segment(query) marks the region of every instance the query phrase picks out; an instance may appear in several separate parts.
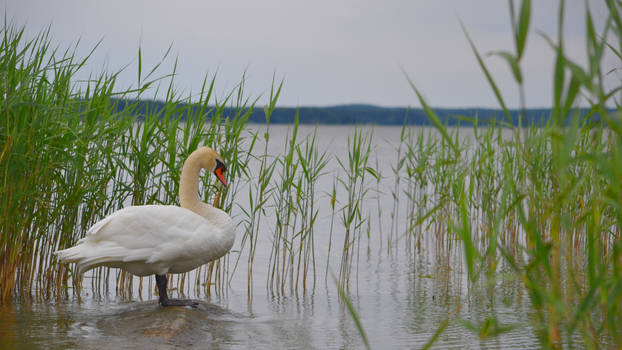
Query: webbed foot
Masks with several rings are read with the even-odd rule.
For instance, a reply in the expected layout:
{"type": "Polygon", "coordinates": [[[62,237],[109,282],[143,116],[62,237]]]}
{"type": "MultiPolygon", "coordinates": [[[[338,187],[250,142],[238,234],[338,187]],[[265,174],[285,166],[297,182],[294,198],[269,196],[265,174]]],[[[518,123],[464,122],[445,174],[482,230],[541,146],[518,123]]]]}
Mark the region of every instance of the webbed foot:
{"type": "Polygon", "coordinates": [[[160,305],[165,306],[189,306],[195,308],[200,304],[196,301],[183,299],[169,299],[167,293],[167,280],[166,275],[159,275],[155,274],[156,282],[159,294],[159,301],[160,305]]]}
{"type": "Polygon", "coordinates": [[[192,300],[180,299],[166,299],[164,300],[160,300],[160,305],[165,306],[189,306],[193,308],[197,308],[199,304],[198,302],[192,300]]]}

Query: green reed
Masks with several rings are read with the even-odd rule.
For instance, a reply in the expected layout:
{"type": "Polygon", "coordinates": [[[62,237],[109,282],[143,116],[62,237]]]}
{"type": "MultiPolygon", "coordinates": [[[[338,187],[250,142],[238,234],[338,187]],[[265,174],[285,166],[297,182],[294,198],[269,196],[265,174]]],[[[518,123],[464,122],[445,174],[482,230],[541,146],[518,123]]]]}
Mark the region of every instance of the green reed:
{"type": "Polygon", "coordinates": [[[301,216],[301,229],[295,234],[299,236],[298,259],[296,277],[296,290],[298,290],[300,273],[302,264],[302,290],[307,291],[307,281],[311,268],[313,271],[313,283],[311,289],[315,288],[316,278],[315,241],[314,225],[317,219],[319,212],[316,202],[316,184],[328,162],[327,153],[319,150],[316,142],[317,132],[317,127],[313,133],[306,138],[303,144],[296,147],[301,172],[298,183],[298,205],[301,216]]]}
{"type": "Polygon", "coordinates": [[[341,209],[341,221],[344,228],[344,235],[342,255],[339,271],[339,284],[346,286],[350,279],[354,257],[358,261],[362,229],[367,219],[363,214],[362,210],[370,188],[366,176],[367,173],[377,176],[375,171],[369,167],[372,140],[372,136],[371,132],[365,132],[355,128],[353,136],[348,138],[348,157],[347,161],[337,160],[341,168],[344,172],[344,178],[339,177],[338,180],[346,194],[346,200],[341,209]]]}
{"type": "Polygon", "coordinates": [[[317,130],[299,141],[299,133],[298,115],[296,115],[291,133],[287,134],[284,147],[285,153],[278,157],[276,162],[278,166],[277,183],[273,185],[271,205],[274,211],[275,225],[273,230],[272,245],[269,258],[268,269],[267,287],[272,293],[285,294],[286,290],[290,292],[306,292],[310,289],[315,288],[316,280],[315,239],[314,227],[319,211],[316,204],[316,183],[328,161],[325,151],[321,153],[316,142],[317,130]],[[312,277],[312,285],[308,288],[307,281],[312,277]]]}
{"type": "MultiPolygon", "coordinates": [[[[206,77],[197,101],[179,96],[170,78],[162,108],[141,104],[138,100],[149,86],[159,92],[163,78],[152,78],[161,62],[142,78],[141,52],[139,48],[139,84],[137,88],[117,92],[114,87],[118,73],[102,73],[78,84],[72,80],[84,66],[89,57],[78,60],[72,50],[62,52],[50,49],[48,31],[27,42],[23,37],[23,31],[6,24],[2,31],[0,70],[2,76],[2,122],[0,136],[3,145],[0,160],[2,170],[1,183],[0,294],[3,301],[10,300],[14,295],[51,297],[65,294],[68,283],[79,290],[80,282],[73,274],[73,270],[57,263],[52,257],[52,251],[73,245],[94,222],[121,207],[134,204],[176,204],[181,164],[190,152],[204,144],[218,148],[229,165],[229,176],[241,176],[249,156],[241,151],[242,131],[252,107],[243,97],[242,83],[239,89],[233,116],[223,116],[224,107],[233,93],[225,99],[222,105],[213,101],[214,78],[206,77]]],[[[235,184],[223,193],[217,193],[211,179],[204,182],[204,199],[229,211],[237,188],[235,184]]],[[[219,263],[209,268],[206,287],[214,285],[223,290],[228,270],[219,263]]],[[[108,292],[111,269],[101,268],[93,272],[92,286],[95,293],[108,292]]],[[[116,290],[121,293],[132,290],[133,277],[119,270],[112,270],[116,275],[116,290]]],[[[185,285],[185,274],[169,281],[183,292],[185,285]]],[[[144,281],[139,278],[140,291],[144,281]]]]}
{"type": "Polygon", "coordinates": [[[404,141],[406,134],[406,128],[403,126],[400,135],[400,141],[396,149],[396,153],[397,155],[395,164],[391,164],[391,169],[394,175],[394,185],[391,194],[393,198],[393,205],[390,216],[391,220],[390,233],[387,237],[387,250],[390,251],[392,246],[398,239],[398,223],[400,222],[399,211],[400,207],[399,204],[402,190],[400,184],[401,178],[400,174],[403,170],[406,159],[403,148],[404,148],[404,141]]]}
{"type": "MultiPolygon", "coordinates": [[[[565,56],[563,41],[564,1],[560,5],[557,41],[544,36],[556,54],[553,109],[546,125],[504,129],[505,123],[474,130],[474,147],[459,144],[426,103],[413,83],[413,88],[429,117],[442,136],[440,147],[433,149],[434,165],[428,170],[434,187],[434,204],[423,217],[438,222],[437,242],[450,252],[455,249],[447,240],[454,236],[460,240],[470,282],[487,281],[490,294],[502,271],[523,282],[536,311],[534,324],[545,348],[557,348],[573,344],[572,334],[579,333],[586,348],[599,348],[607,344],[622,345],[622,338],[619,331],[622,312],[620,219],[622,171],[619,110],[620,102],[616,98],[619,87],[605,90],[602,58],[607,47],[621,59],[620,50],[607,42],[611,37],[622,45],[622,23],[619,3],[608,1],[609,15],[601,34],[596,32],[591,14],[586,4],[587,67],[582,67],[565,56]],[[589,101],[591,108],[584,117],[575,109],[582,94],[589,101]],[[615,112],[606,108],[613,104],[619,107],[615,112]],[[508,138],[501,135],[506,131],[512,132],[508,138]],[[472,147],[475,152],[465,157],[472,147]]],[[[524,108],[524,84],[520,65],[529,29],[530,1],[521,1],[518,14],[510,2],[515,51],[493,53],[507,62],[518,85],[521,104],[524,108]]],[[[492,305],[491,315],[478,325],[464,323],[483,338],[500,334],[514,328],[497,323],[492,305]]],[[[472,40],[465,34],[508,122],[512,122],[501,92],[472,40]]]]}
{"type": "Polygon", "coordinates": [[[405,165],[407,179],[407,183],[405,193],[408,200],[407,217],[407,226],[405,230],[406,235],[409,239],[407,252],[411,253],[416,252],[421,252],[421,245],[424,231],[425,209],[429,207],[428,184],[430,180],[427,170],[431,167],[431,155],[436,146],[435,140],[425,138],[424,130],[420,129],[416,136],[412,129],[408,129],[405,136],[401,139],[406,145],[405,165]],[[414,250],[410,250],[414,245],[414,250]]]}
{"type": "Polygon", "coordinates": [[[273,231],[273,236],[268,268],[269,274],[267,286],[271,293],[284,294],[289,280],[289,291],[294,289],[293,267],[295,258],[294,239],[299,207],[297,204],[301,191],[296,182],[296,177],[300,164],[296,159],[296,150],[298,139],[299,125],[297,115],[291,133],[286,134],[284,149],[285,151],[278,160],[279,165],[278,182],[274,185],[276,190],[273,199],[273,204],[275,219],[275,225],[273,231]]]}

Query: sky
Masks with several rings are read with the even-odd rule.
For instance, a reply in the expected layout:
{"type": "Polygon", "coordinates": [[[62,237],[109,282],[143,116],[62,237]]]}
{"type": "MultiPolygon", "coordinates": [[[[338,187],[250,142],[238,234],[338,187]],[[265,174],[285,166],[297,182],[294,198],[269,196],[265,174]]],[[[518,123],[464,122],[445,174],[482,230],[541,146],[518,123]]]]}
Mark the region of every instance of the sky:
{"type": "MultiPolygon", "coordinates": [[[[274,80],[284,82],[278,106],[322,106],[344,104],[371,104],[383,106],[420,106],[409,84],[406,75],[415,83],[430,105],[438,107],[498,107],[495,97],[473,54],[460,25],[462,21],[496,80],[509,107],[519,107],[518,90],[507,65],[501,58],[486,53],[501,50],[513,50],[508,1],[496,0],[341,0],[233,0],[229,1],[193,0],[182,1],[142,0],[77,1],[63,0],[0,0],[8,21],[20,27],[25,25],[26,36],[31,38],[49,26],[54,44],[63,50],[79,42],[77,56],[85,56],[101,40],[100,44],[82,74],[98,73],[104,70],[114,72],[124,68],[117,84],[119,88],[137,86],[138,49],[141,48],[143,73],[159,63],[170,46],[171,52],[158,71],[160,76],[171,72],[177,59],[177,67],[174,86],[181,96],[197,96],[205,77],[216,77],[216,96],[223,98],[245,78],[246,95],[264,103],[274,80]]],[[[521,66],[524,72],[527,107],[546,107],[551,105],[554,56],[551,48],[537,31],[556,39],[558,0],[537,0],[532,2],[531,30],[521,66]]],[[[567,0],[564,32],[566,51],[571,58],[582,64],[586,62],[584,29],[586,0],[567,0]]],[[[587,0],[597,28],[602,28],[606,20],[607,10],[603,0],[587,0]]],[[[620,63],[611,53],[604,58],[604,68],[619,68],[620,63]]],[[[612,84],[621,80],[617,71],[607,76],[612,84]]]]}

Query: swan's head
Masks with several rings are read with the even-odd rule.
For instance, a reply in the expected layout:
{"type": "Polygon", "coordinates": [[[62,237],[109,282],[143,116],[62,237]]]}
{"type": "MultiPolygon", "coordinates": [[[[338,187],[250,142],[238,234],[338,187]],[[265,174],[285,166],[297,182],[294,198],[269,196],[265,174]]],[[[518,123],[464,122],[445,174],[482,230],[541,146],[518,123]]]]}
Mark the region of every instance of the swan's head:
{"type": "Polygon", "coordinates": [[[221,156],[214,150],[208,147],[202,147],[193,152],[190,157],[191,157],[195,154],[197,155],[199,166],[209,171],[214,173],[214,174],[224,186],[228,186],[224,175],[227,169],[221,156]]]}

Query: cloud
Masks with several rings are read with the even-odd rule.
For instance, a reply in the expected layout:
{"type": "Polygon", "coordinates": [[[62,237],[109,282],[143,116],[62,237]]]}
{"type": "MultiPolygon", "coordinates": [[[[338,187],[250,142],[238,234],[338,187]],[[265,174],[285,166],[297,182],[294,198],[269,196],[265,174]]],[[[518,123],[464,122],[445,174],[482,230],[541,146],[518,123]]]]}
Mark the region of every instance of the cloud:
{"type": "MultiPolygon", "coordinates": [[[[113,71],[129,64],[119,80],[121,86],[135,85],[137,80],[136,59],[140,42],[145,67],[154,66],[172,42],[173,56],[164,67],[163,74],[169,72],[176,56],[179,60],[175,86],[186,94],[199,90],[205,73],[218,71],[217,84],[221,95],[234,88],[246,70],[248,92],[252,97],[268,92],[273,75],[286,78],[280,105],[328,105],[346,103],[370,103],[384,105],[417,105],[400,67],[405,68],[434,106],[496,106],[496,102],[461,30],[458,19],[463,21],[479,50],[484,53],[494,50],[513,50],[507,2],[495,0],[461,1],[440,0],[434,1],[291,1],[266,0],[260,2],[248,0],[232,1],[106,1],[26,1],[10,0],[3,3],[7,14],[17,25],[26,24],[30,36],[52,23],[52,37],[60,47],[66,47],[81,37],[80,54],[85,55],[100,38],[104,39],[88,68],[98,72],[104,64],[113,71]]],[[[523,64],[526,78],[527,101],[529,106],[550,106],[553,54],[542,38],[532,30],[523,64]]],[[[585,13],[583,1],[567,2],[566,48],[573,58],[585,63],[583,29],[585,13]]],[[[534,2],[532,27],[556,37],[557,2],[534,2]]],[[[505,62],[495,57],[485,58],[512,107],[518,105],[516,88],[505,62]]],[[[599,28],[605,23],[606,9],[602,1],[588,1],[599,28]]],[[[608,55],[607,66],[614,66],[618,62],[608,55]]]]}

